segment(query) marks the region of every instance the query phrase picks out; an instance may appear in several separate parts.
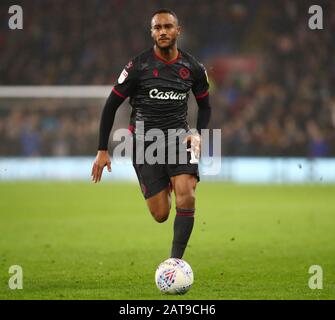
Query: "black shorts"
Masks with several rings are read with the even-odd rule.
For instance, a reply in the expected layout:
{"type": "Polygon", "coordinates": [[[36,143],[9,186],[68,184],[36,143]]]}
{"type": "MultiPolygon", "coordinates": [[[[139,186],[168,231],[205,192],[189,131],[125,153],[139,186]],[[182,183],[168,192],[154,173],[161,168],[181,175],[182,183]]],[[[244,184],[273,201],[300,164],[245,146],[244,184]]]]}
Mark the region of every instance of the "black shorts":
{"type": "MultiPolygon", "coordinates": [[[[178,150],[176,155],[177,163],[175,164],[168,164],[166,160],[165,164],[149,164],[144,160],[144,164],[137,164],[135,160],[136,158],[136,149],[135,136],[133,142],[133,165],[138,178],[139,183],[143,194],[145,199],[147,199],[157,194],[164,189],[169,186],[171,177],[183,174],[187,174],[192,175],[196,177],[199,182],[200,180],[198,164],[191,164],[190,161],[191,157],[190,152],[187,152],[187,163],[178,163],[178,150]]],[[[151,144],[149,143],[145,143],[145,148],[151,144]]]]}

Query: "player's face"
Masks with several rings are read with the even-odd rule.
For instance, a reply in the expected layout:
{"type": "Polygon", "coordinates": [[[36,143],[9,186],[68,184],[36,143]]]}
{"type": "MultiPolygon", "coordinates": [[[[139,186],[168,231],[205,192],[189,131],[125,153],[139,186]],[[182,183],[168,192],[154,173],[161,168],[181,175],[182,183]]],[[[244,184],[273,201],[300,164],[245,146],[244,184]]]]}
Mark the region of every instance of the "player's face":
{"type": "Polygon", "coordinates": [[[156,14],[153,18],[151,24],[151,34],[154,41],[157,47],[161,49],[168,49],[172,47],[176,42],[177,38],[180,33],[180,28],[174,16],[166,13],[156,14]]]}

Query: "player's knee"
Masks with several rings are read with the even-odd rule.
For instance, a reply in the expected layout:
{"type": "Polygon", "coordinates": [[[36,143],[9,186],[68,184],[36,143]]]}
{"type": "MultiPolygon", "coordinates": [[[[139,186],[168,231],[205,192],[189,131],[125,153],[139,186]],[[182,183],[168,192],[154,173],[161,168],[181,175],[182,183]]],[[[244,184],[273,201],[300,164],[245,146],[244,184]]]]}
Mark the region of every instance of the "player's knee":
{"type": "Polygon", "coordinates": [[[155,218],[156,222],[161,223],[165,222],[168,218],[168,216],[155,216],[155,218]]]}
{"type": "Polygon", "coordinates": [[[193,191],[194,190],[188,190],[190,191],[182,192],[176,195],[176,206],[179,208],[194,208],[195,204],[195,195],[193,191]]]}
{"type": "Polygon", "coordinates": [[[151,213],[154,218],[156,222],[161,223],[165,222],[168,218],[169,214],[169,210],[167,209],[161,209],[159,210],[151,210],[151,213]]]}

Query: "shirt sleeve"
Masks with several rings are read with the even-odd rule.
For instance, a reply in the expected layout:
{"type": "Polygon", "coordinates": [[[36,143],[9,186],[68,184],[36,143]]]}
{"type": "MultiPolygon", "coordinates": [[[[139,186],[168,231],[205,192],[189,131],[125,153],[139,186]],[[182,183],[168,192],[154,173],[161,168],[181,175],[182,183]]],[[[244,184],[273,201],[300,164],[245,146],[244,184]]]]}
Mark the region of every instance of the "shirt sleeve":
{"type": "Polygon", "coordinates": [[[138,65],[136,58],[135,60],[128,62],[128,63],[121,72],[117,80],[117,82],[114,86],[112,90],[115,94],[124,99],[133,94],[136,88],[136,86],[138,82],[138,74],[139,76],[138,65]]]}
{"type": "Polygon", "coordinates": [[[98,150],[107,150],[108,148],[108,142],[111,130],[113,126],[114,121],[116,112],[119,107],[124,100],[124,99],[119,96],[113,92],[112,91],[106,102],[102,112],[100,123],[99,135],[99,139],[98,150]]]}
{"type": "Polygon", "coordinates": [[[208,94],[209,86],[207,74],[205,67],[201,64],[199,64],[195,81],[192,87],[192,91],[195,96],[196,99],[201,99],[207,96],[208,94]]]}
{"type": "Polygon", "coordinates": [[[200,99],[197,99],[198,109],[197,126],[197,130],[200,134],[202,129],[207,129],[210,120],[211,114],[211,107],[209,101],[209,95],[206,95],[206,96],[200,99]]]}

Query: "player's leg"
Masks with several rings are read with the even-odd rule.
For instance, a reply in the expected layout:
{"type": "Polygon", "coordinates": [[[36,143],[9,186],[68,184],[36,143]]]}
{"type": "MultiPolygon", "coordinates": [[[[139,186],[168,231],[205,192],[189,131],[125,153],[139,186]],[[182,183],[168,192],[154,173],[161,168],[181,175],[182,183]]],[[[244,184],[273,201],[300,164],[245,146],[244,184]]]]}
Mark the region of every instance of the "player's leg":
{"type": "MultiPolygon", "coordinates": [[[[161,223],[167,220],[168,218],[171,206],[171,184],[170,179],[166,171],[165,165],[161,164],[149,164],[146,162],[142,164],[137,164],[135,156],[137,152],[144,152],[143,146],[141,150],[141,143],[139,149],[135,150],[139,145],[135,143],[133,145],[133,164],[142,192],[147,204],[149,210],[153,217],[157,222],[161,223]]],[[[134,141],[136,143],[136,137],[134,134],[134,141]]]]}
{"type": "Polygon", "coordinates": [[[164,189],[155,195],[147,199],[146,202],[150,212],[154,218],[157,222],[161,223],[167,220],[168,218],[171,207],[171,190],[170,186],[169,186],[164,189]]]}
{"type": "Polygon", "coordinates": [[[149,210],[153,217],[157,222],[161,223],[167,220],[168,218],[171,206],[171,185],[169,176],[166,174],[164,166],[156,164],[152,165],[145,164],[139,165],[134,164],[134,168],[138,178],[142,193],[145,199],[149,210]]]}
{"type": "Polygon", "coordinates": [[[182,258],[189,239],[192,232],[194,223],[195,201],[195,195],[196,185],[198,180],[196,176],[189,174],[182,174],[171,177],[171,180],[175,194],[176,200],[176,215],[174,223],[174,233],[171,253],[171,257],[176,258],[182,258]]]}

